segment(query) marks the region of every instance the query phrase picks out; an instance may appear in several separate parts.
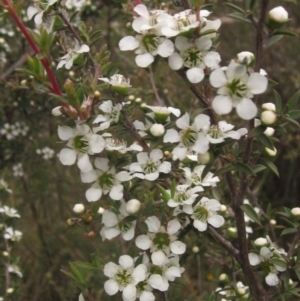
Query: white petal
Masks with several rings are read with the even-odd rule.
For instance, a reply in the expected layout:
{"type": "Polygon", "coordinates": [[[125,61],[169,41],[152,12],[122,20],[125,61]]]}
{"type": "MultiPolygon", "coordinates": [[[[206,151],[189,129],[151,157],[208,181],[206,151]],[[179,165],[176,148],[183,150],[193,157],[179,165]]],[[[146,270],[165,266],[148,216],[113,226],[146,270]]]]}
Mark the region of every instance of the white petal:
{"type": "Polygon", "coordinates": [[[110,240],[111,239],[115,238],[116,237],[120,234],[120,230],[116,228],[104,228],[104,234],[105,238],[110,240]]]}
{"type": "Polygon", "coordinates": [[[105,145],[105,141],[102,136],[95,134],[91,134],[90,139],[89,137],[89,142],[90,148],[93,153],[99,153],[103,150],[105,145]]]}
{"type": "Polygon", "coordinates": [[[121,51],[124,51],[133,50],[139,47],[139,42],[135,37],[131,36],[127,36],[123,38],[119,41],[119,47],[121,51]]]}
{"type": "Polygon", "coordinates": [[[102,223],[107,227],[113,227],[117,225],[118,224],[118,220],[116,214],[109,210],[105,210],[102,216],[102,223]]]}
{"type": "Polygon", "coordinates": [[[146,174],[144,175],[144,179],[148,180],[149,181],[154,181],[159,177],[159,173],[157,170],[156,172],[148,174],[146,174]]]}
{"type": "Polygon", "coordinates": [[[27,10],[27,16],[30,21],[34,15],[38,12],[38,9],[36,7],[30,6],[29,6],[27,10]]]}
{"type": "Polygon", "coordinates": [[[156,251],[151,254],[151,259],[154,265],[162,266],[163,265],[167,263],[168,261],[168,259],[164,253],[165,252],[163,252],[159,250],[160,251],[156,251]]]}
{"type": "Polygon", "coordinates": [[[37,14],[36,15],[34,19],[35,24],[37,25],[41,25],[43,21],[42,16],[43,18],[43,12],[41,12],[37,14]]]}
{"type": "Polygon", "coordinates": [[[204,71],[200,68],[194,67],[190,69],[186,72],[186,73],[188,80],[192,83],[198,83],[202,81],[204,77],[204,71]]]}
{"type": "Polygon", "coordinates": [[[217,200],[213,199],[206,200],[206,198],[203,198],[199,201],[203,204],[204,204],[206,208],[210,211],[216,211],[220,210],[221,205],[217,200]]]}
{"type": "Polygon", "coordinates": [[[153,293],[149,291],[143,291],[140,296],[140,301],[155,301],[155,297],[153,293]]]}
{"type": "Polygon", "coordinates": [[[80,48],[77,52],[81,53],[88,52],[89,52],[90,49],[88,45],[84,44],[83,45],[82,44],[80,48]]]}
{"type": "Polygon", "coordinates": [[[76,152],[73,149],[65,148],[61,150],[59,154],[59,158],[62,164],[65,165],[73,165],[75,163],[77,156],[76,152]]]}
{"type": "Polygon", "coordinates": [[[248,255],[249,261],[252,266],[256,266],[257,265],[261,262],[258,255],[254,253],[249,253],[248,255]]]}
{"type": "Polygon", "coordinates": [[[152,243],[152,242],[148,236],[146,235],[141,235],[136,238],[135,243],[137,247],[143,250],[145,250],[149,249],[152,243]]]}
{"type": "Polygon", "coordinates": [[[279,282],[278,276],[274,273],[270,273],[265,277],[266,283],[270,286],[276,286],[279,282]]]}
{"type": "Polygon", "coordinates": [[[174,51],[174,45],[172,41],[167,39],[163,41],[164,42],[160,44],[157,49],[157,52],[160,56],[165,58],[170,56],[174,51]]]}
{"type": "Polygon", "coordinates": [[[73,137],[74,135],[74,130],[71,128],[67,126],[58,126],[58,135],[60,139],[66,141],[73,137]]]}
{"type": "Polygon", "coordinates": [[[253,94],[260,94],[265,92],[267,88],[268,84],[268,79],[264,76],[258,73],[252,73],[248,79],[247,84],[248,87],[253,94]]]}
{"type": "Polygon", "coordinates": [[[89,157],[87,154],[85,154],[79,158],[77,164],[77,165],[82,172],[88,172],[92,170],[93,168],[90,162],[89,157]]]}
{"type": "Polygon", "coordinates": [[[229,97],[220,95],[219,95],[215,97],[212,102],[212,106],[214,110],[217,114],[222,115],[230,113],[232,109],[232,101],[229,97]]]}
{"type": "Polygon", "coordinates": [[[137,292],[136,286],[132,284],[127,284],[122,293],[122,295],[123,299],[127,301],[127,300],[129,301],[130,300],[134,301],[136,298],[136,290],[137,292]]]}
{"type": "Polygon", "coordinates": [[[133,261],[132,257],[131,257],[128,255],[122,255],[121,257],[120,255],[119,262],[120,266],[125,269],[128,269],[134,265],[134,261],[133,261]]]}
{"type": "Polygon", "coordinates": [[[138,283],[139,282],[144,281],[146,277],[147,268],[144,264],[140,264],[133,270],[132,275],[133,279],[138,283]]]}
{"type": "Polygon", "coordinates": [[[81,181],[84,183],[91,183],[97,180],[97,175],[95,171],[96,170],[92,170],[90,171],[85,173],[81,172],[80,174],[81,178],[81,181]]]}
{"type": "Polygon", "coordinates": [[[213,71],[210,76],[210,82],[213,87],[218,88],[222,87],[222,86],[226,85],[227,81],[224,71],[220,68],[213,71]]]}
{"type": "Polygon", "coordinates": [[[122,232],[122,236],[125,241],[129,241],[132,240],[135,234],[135,228],[134,227],[130,228],[127,232],[123,233],[122,232]]]}
{"type": "Polygon", "coordinates": [[[111,199],[116,200],[121,200],[123,197],[123,185],[119,184],[114,186],[113,187],[110,192],[109,195],[111,199]]]}
{"type": "Polygon", "coordinates": [[[188,113],[186,113],[176,121],[177,128],[178,126],[181,129],[185,129],[189,127],[190,117],[188,113]]]}
{"type": "Polygon", "coordinates": [[[106,281],[104,285],[105,292],[109,295],[111,296],[116,294],[118,292],[119,288],[119,287],[116,281],[111,279],[107,281],[106,281]]]}
{"type": "Polygon", "coordinates": [[[221,227],[224,223],[225,221],[223,217],[219,215],[215,215],[210,217],[207,219],[207,222],[213,226],[213,227],[217,228],[221,227]]]}
{"type": "Polygon", "coordinates": [[[163,154],[161,150],[159,149],[156,149],[152,150],[150,154],[150,158],[153,162],[157,162],[158,161],[162,158],[163,158],[163,154]]]}
{"type": "Polygon", "coordinates": [[[181,225],[179,221],[176,219],[174,219],[168,222],[167,231],[170,235],[172,235],[179,231],[181,229],[181,225]]]}
{"type": "Polygon", "coordinates": [[[105,276],[110,277],[110,278],[115,276],[117,274],[118,270],[118,265],[114,264],[116,263],[110,262],[108,263],[104,266],[104,270],[103,271],[105,276]]]}
{"type": "Polygon", "coordinates": [[[149,157],[147,153],[145,152],[140,152],[142,153],[138,153],[137,156],[138,163],[142,165],[147,163],[149,159],[149,157]]]}
{"type": "Polygon", "coordinates": [[[128,181],[131,179],[129,173],[125,171],[122,171],[116,174],[116,179],[121,182],[128,181]]]}
{"type": "Polygon", "coordinates": [[[171,243],[170,246],[171,251],[175,254],[179,254],[177,255],[183,254],[186,250],[186,245],[180,241],[175,241],[171,243]]]}
{"type": "Polygon", "coordinates": [[[79,296],[78,301],[85,301],[84,296],[83,298],[82,292],[79,296]]]}
{"type": "Polygon", "coordinates": [[[178,158],[178,159],[182,161],[186,157],[187,153],[187,149],[184,147],[175,147],[172,152],[172,154],[178,158]]]}
{"type": "Polygon", "coordinates": [[[102,190],[98,188],[94,188],[92,187],[87,190],[85,196],[86,194],[86,197],[89,202],[93,202],[97,201],[101,198],[102,194],[102,190]]]}
{"type": "Polygon", "coordinates": [[[166,132],[166,133],[163,140],[164,143],[170,142],[171,143],[179,142],[180,141],[180,137],[178,133],[175,129],[168,129],[166,132]]]}
{"type": "Polygon", "coordinates": [[[168,174],[171,170],[171,163],[166,161],[164,162],[158,167],[158,171],[163,173],[168,174]]]}
{"type": "Polygon", "coordinates": [[[207,223],[202,222],[198,220],[194,220],[193,224],[195,228],[199,230],[201,232],[205,231],[207,228],[207,223]]]}
{"type": "Polygon", "coordinates": [[[147,67],[154,61],[154,57],[150,54],[148,53],[144,53],[146,54],[141,54],[136,56],[135,61],[138,66],[142,68],[146,68],[147,67]]]}
{"type": "Polygon", "coordinates": [[[153,217],[148,217],[145,221],[146,225],[147,223],[148,229],[150,232],[154,232],[154,233],[158,232],[159,228],[160,228],[161,224],[159,220],[156,216],[151,216],[153,217]]]}
{"type": "Polygon", "coordinates": [[[169,287],[169,284],[167,280],[160,275],[156,274],[153,274],[149,277],[148,282],[152,288],[157,289],[161,291],[167,291],[169,287]]]}
{"type": "Polygon", "coordinates": [[[194,125],[195,125],[197,130],[200,131],[202,129],[207,131],[210,126],[210,117],[204,114],[200,114],[196,116],[194,120],[194,125]]]}
{"type": "Polygon", "coordinates": [[[175,52],[170,56],[169,55],[168,62],[168,63],[171,69],[174,70],[179,70],[183,65],[183,60],[179,53],[175,52]]]}
{"type": "Polygon", "coordinates": [[[139,4],[134,7],[134,11],[139,15],[146,18],[149,18],[149,14],[148,10],[146,6],[142,4],[139,4]]]}
{"type": "Polygon", "coordinates": [[[257,108],[253,101],[247,98],[243,98],[238,104],[236,108],[237,114],[243,119],[248,120],[252,119],[256,116],[257,112],[257,108]]]}
{"type": "Polygon", "coordinates": [[[109,170],[109,160],[106,158],[96,158],[94,163],[97,168],[102,171],[105,172],[109,170]]]}
{"type": "Polygon", "coordinates": [[[181,275],[180,268],[179,268],[175,266],[172,266],[168,268],[165,273],[166,278],[170,281],[174,281],[175,279],[175,277],[181,277],[181,275]]]}

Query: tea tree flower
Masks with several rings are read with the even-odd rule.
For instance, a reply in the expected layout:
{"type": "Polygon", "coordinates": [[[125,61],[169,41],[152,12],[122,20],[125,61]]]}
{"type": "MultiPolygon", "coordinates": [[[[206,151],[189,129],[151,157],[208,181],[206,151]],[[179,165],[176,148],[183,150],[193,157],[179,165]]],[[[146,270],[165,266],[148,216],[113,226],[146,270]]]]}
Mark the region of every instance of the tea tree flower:
{"type": "Polygon", "coordinates": [[[117,92],[118,93],[123,94],[127,92],[130,87],[131,89],[130,80],[131,79],[126,79],[123,75],[119,74],[115,74],[109,78],[99,78],[99,80],[100,80],[111,85],[113,91],[117,92]]]}
{"type": "Polygon", "coordinates": [[[19,230],[15,230],[11,227],[10,227],[6,228],[6,229],[4,233],[4,238],[12,241],[18,241],[20,240],[22,236],[22,232],[18,231],[19,230]]]}
{"type": "Polygon", "coordinates": [[[69,49],[67,54],[62,57],[58,65],[57,64],[57,69],[61,68],[61,67],[65,66],[66,69],[70,69],[73,65],[75,59],[82,53],[90,52],[89,51],[90,49],[88,45],[84,44],[82,45],[81,46],[77,40],[75,40],[75,44],[73,49],[69,49]]]}
{"type": "Polygon", "coordinates": [[[276,22],[281,23],[286,23],[288,20],[288,12],[281,6],[277,6],[279,7],[276,7],[271,10],[270,10],[268,14],[270,19],[276,22]]]}
{"type": "Polygon", "coordinates": [[[20,216],[17,211],[17,210],[14,209],[4,205],[3,207],[0,207],[0,213],[2,213],[11,218],[20,218],[20,216]]]}
{"type": "Polygon", "coordinates": [[[16,164],[12,167],[13,173],[14,176],[17,177],[22,177],[24,174],[23,170],[23,166],[22,163],[18,163],[16,164]]]}

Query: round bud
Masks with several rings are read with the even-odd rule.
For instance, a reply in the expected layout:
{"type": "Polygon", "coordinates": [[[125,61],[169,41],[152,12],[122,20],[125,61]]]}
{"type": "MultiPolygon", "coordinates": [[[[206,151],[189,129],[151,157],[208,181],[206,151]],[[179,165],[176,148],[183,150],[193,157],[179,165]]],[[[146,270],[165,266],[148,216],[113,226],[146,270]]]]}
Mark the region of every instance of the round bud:
{"type": "Polygon", "coordinates": [[[97,89],[94,93],[94,97],[99,98],[100,98],[101,94],[97,89]]]}
{"type": "Polygon", "coordinates": [[[87,215],[85,219],[85,221],[86,223],[90,223],[93,219],[92,215],[87,215]]]}
{"type": "Polygon", "coordinates": [[[268,111],[263,111],[260,116],[260,118],[263,124],[268,125],[273,125],[275,124],[277,120],[277,116],[275,112],[267,110],[268,111]]]}
{"type": "Polygon", "coordinates": [[[253,62],[255,58],[253,53],[246,51],[244,51],[237,54],[239,64],[240,63],[246,63],[248,65],[252,63],[253,63],[253,62]]]}
{"type": "Polygon", "coordinates": [[[6,290],[7,294],[11,294],[15,291],[14,290],[13,288],[9,288],[6,290]]]}
{"type": "Polygon", "coordinates": [[[275,219],[271,219],[270,222],[271,225],[274,226],[277,224],[277,223],[275,219]]]}
{"type": "Polygon", "coordinates": [[[198,253],[199,251],[199,247],[198,246],[194,246],[192,249],[193,253],[198,253]]]}
{"type": "Polygon", "coordinates": [[[241,296],[245,295],[246,291],[244,288],[239,288],[237,289],[237,293],[240,297],[241,296]]]}
{"type": "Polygon", "coordinates": [[[269,18],[274,21],[280,23],[286,23],[288,20],[288,13],[282,6],[278,6],[269,11],[269,18]]]}
{"type": "Polygon", "coordinates": [[[130,214],[134,214],[138,212],[140,210],[141,204],[139,200],[135,199],[133,199],[129,200],[126,204],[126,212],[130,214]]]}
{"type": "Polygon", "coordinates": [[[61,112],[62,106],[59,106],[52,109],[52,115],[57,116],[61,116],[62,114],[62,110],[61,112]]]}
{"type": "Polygon", "coordinates": [[[227,283],[229,280],[229,278],[227,274],[223,273],[219,276],[219,281],[223,283],[227,283]]]}
{"type": "Polygon", "coordinates": [[[85,210],[85,208],[83,204],[76,204],[75,206],[74,204],[73,211],[74,213],[79,214],[84,212],[85,210]]]}
{"type": "Polygon", "coordinates": [[[4,257],[8,257],[9,255],[10,254],[6,251],[3,251],[2,254],[4,257]]]}
{"type": "Polygon", "coordinates": [[[268,102],[270,103],[264,103],[262,106],[262,110],[266,110],[276,112],[276,106],[272,103],[268,102]]]}
{"type": "Polygon", "coordinates": [[[171,157],[171,153],[168,151],[164,151],[163,155],[164,153],[164,157],[168,158],[171,157]]]}
{"type": "Polygon", "coordinates": [[[165,133],[165,129],[163,125],[161,124],[156,123],[152,125],[150,129],[150,133],[155,137],[160,137],[164,135],[165,133]]]}
{"type": "Polygon", "coordinates": [[[70,226],[73,226],[75,224],[75,220],[72,218],[71,218],[67,220],[67,224],[70,226]]]}
{"type": "Polygon", "coordinates": [[[300,215],[300,208],[298,207],[296,207],[291,210],[291,214],[296,217],[299,217],[300,215]]]}
{"type": "Polygon", "coordinates": [[[234,227],[229,227],[227,230],[227,235],[230,237],[235,238],[237,235],[237,229],[234,227]]]}
{"type": "Polygon", "coordinates": [[[133,95],[129,95],[128,99],[131,101],[133,101],[135,98],[135,96],[133,95]]]}
{"type": "Polygon", "coordinates": [[[209,152],[207,152],[203,154],[198,154],[198,162],[201,164],[205,165],[209,163],[211,158],[211,156],[209,152]]]}
{"type": "Polygon", "coordinates": [[[98,213],[99,214],[103,214],[105,210],[103,207],[99,207],[97,214],[98,213]]]}
{"type": "Polygon", "coordinates": [[[227,206],[223,205],[220,206],[220,211],[222,212],[226,212],[227,210],[227,206]]]}
{"type": "Polygon", "coordinates": [[[138,103],[142,102],[142,99],[139,97],[135,99],[135,102],[138,103]]]}
{"type": "Polygon", "coordinates": [[[70,77],[74,77],[75,74],[74,71],[69,71],[69,75],[70,77]]]}
{"type": "Polygon", "coordinates": [[[25,80],[23,80],[20,82],[21,86],[27,86],[27,80],[23,79],[25,80]]]}
{"type": "Polygon", "coordinates": [[[265,150],[264,148],[266,154],[271,157],[272,157],[276,156],[277,152],[277,151],[275,147],[274,150],[270,149],[266,147],[265,146],[265,150]]]}
{"type": "Polygon", "coordinates": [[[292,279],[289,279],[289,281],[288,285],[291,286],[292,286],[294,282],[293,281],[292,279]]]}
{"type": "Polygon", "coordinates": [[[271,127],[267,127],[265,131],[264,132],[265,135],[269,137],[273,136],[275,132],[275,129],[271,127]]]}
{"type": "Polygon", "coordinates": [[[91,231],[86,235],[90,238],[94,238],[96,235],[97,234],[93,231],[91,231]]]}
{"type": "Polygon", "coordinates": [[[260,247],[266,246],[268,243],[267,239],[265,238],[259,237],[261,238],[257,238],[254,242],[255,246],[260,247]]]}

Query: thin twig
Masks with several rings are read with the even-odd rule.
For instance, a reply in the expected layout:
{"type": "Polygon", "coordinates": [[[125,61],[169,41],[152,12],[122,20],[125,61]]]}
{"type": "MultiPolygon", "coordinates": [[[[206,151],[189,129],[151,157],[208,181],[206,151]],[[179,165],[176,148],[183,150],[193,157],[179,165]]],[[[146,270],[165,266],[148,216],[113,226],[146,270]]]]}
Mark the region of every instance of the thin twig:
{"type": "Polygon", "coordinates": [[[291,245],[287,255],[289,259],[290,258],[293,256],[293,255],[296,245],[299,241],[300,237],[300,227],[299,227],[297,232],[295,234],[291,245]]]}
{"type": "Polygon", "coordinates": [[[164,104],[160,97],[159,96],[155,82],[154,77],[153,70],[152,72],[152,68],[150,65],[149,71],[150,69],[149,75],[150,81],[152,88],[153,91],[156,98],[156,100],[160,106],[164,106],[164,104]]]}

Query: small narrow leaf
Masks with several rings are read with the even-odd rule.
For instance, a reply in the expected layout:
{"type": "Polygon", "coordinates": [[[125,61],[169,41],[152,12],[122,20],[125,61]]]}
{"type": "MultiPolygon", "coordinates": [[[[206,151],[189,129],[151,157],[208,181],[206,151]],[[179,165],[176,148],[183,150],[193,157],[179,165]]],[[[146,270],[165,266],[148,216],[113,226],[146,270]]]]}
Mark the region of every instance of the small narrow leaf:
{"type": "Polygon", "coordinates": [[[251,23],[251,21],[244,17],[244,15],[240,13],[230,13],[232,14],[228,14],[228,16],[234,19],[236,19],[247,23],[251,23]]]}
{"type": "Polygon", "coordinates": [[[236,162],[236,167],[238,171],[251,175],[255,175],[255,172],[247,165],[241,162],[236,162]]]}
{"type": "Polygon", "coordinates": [[[263,164],[270,169],[273,173],[279,177],[279,173],[277,168],[274,163],[273,163],[269,160],[265,158],[263,158],[261,159],[262,163],[263,164]]]}
{"type": "Polygon", "coordinates": [[[276,31],[272,34],[275,35],[286,35],[296,37],[298,37],[298,34],[295,33],[290,31],[276,31]]]}
{"type": "Polygon", "coordinates": [[[292,234],[297,232],[297,229],[293,228],[288,228],[284,229],[281,233],[281,236],[289,234],[292,234]]]}
{"type": "Polygon", "coordinates": [[[239,207],[245,212],[243,213],[246,213],[249,218],[250,218],[255,222],[260,225],[261,225],[261,223],[258,215],[251,205],[249,204],[244,204],[239,207]]]}
{"type": "Polygon", "coordinates": [[[256,137],[257,140],[266,147],[272,150],[274,150],[274,146],[272,140],[267,136],[263,134],[264,135],[260,135],[256,137]]]}
{"type": "Polygon", "coordinates": [[[293,109],[298,103],[299,101],[300,94],[300,90],[296,92],[290,99],[287,104],[289,110],[293,109]]]}
{"type": "Polygon", "coordinates": [[[300,126],[299,123],[295,120],[286,116],[285,116],[281,119],[283,120],[291,123],[299,127],[300,126]]]}
{"type": "Polygon", "coordinates": [[[290,110],[288,114],[290,118],[295,119],[299,119],[300,117],[300,110],[292,110],[291,112],[290,110]]]}
{"type": "Polygon", "coordinates": [[[234,169],[234,165],[230,163],[228,164],[227,164],[223,167],[219,169],[215,172],[215,175],[219,175],[230,171],[234,169]]]}
{"type": "Polygon", "coordinates": [[[279,114],[281,113],[282,109],[282,101],[281,97],[278,92],[274,90],[275,101],[276,113],[279,114]]]}
{"type": "Polygon", "coordinates": [[[270,47],[271,46],[280,40],[285,36],[282,35],[277,35],[273,36],[269,39],[267,43],[267,47],[270,47]]]}
{"type": "Polygon", "coordinates": [[[164,202],[168,202],[170,199],[171,198],[169,194],[162,186],[158,185],[157,185],[161,192],[162,198],[164,202]]]}
{"type": "Polygon", "coordinates": [[[225,5],[242,14],[245,14],[245,11],[241,8],[231,3],[226,2],[222,4],[225,5]]]}
{"type": "Polygon", "coordinates": [[[256,174],[263,170],[267,169],[266,168],[264,165],[258,164],[256,165],[251,169],[254,171],[255,175],[256,174]]]}

